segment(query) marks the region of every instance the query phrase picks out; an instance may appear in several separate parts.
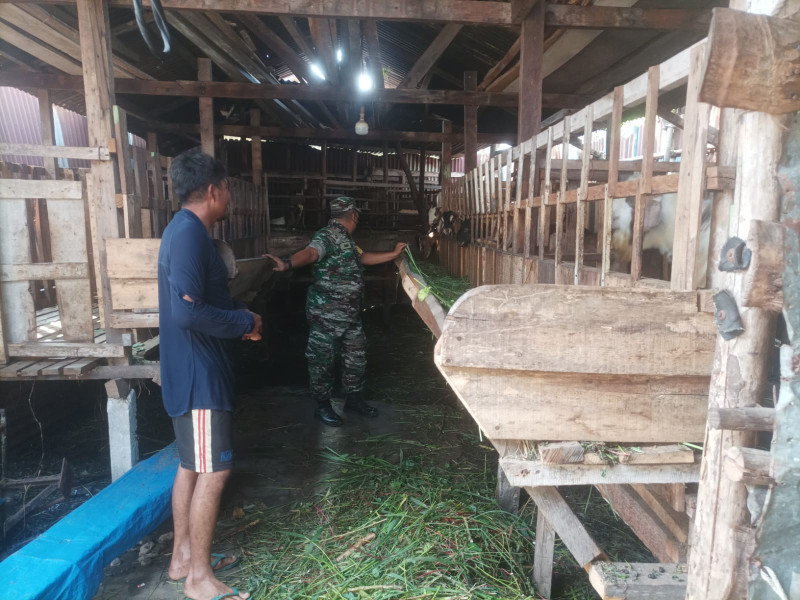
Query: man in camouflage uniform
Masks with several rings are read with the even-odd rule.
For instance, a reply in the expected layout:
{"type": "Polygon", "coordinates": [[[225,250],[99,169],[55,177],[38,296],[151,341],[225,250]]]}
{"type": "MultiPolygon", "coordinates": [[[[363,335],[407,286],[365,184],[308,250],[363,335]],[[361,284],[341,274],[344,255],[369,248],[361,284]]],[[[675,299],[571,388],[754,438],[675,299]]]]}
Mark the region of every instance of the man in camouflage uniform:
{"type": "Polygon", "coordinates": [[[366,340],[361,321],[362,297],[364,284],[363,266],[381,264],[397,258],[407,245],[399,242],[393,252],[365,253],[355,244],[351,235],[357,226],[360,211],[351,197],[339,197],[331,202],[331,219],[327,226],[316,232],[308,246],[285,260],[269,255],[275,261],[277,272],[314,263],[314,282],[308,292],[306,311],[310,329],[308,343],[305,355],[308,362],[311,393],[318,404],[316,414],[324,424],[340,427],[342,420],[331,407],[331,398],[334,385],[334,367],[337,354],[341,349],[342,365],[342,382],[346,396],[345,408],[369,417],[377,416],[377,410],[365,401],[363,393],[366,365],[366,340]]]}

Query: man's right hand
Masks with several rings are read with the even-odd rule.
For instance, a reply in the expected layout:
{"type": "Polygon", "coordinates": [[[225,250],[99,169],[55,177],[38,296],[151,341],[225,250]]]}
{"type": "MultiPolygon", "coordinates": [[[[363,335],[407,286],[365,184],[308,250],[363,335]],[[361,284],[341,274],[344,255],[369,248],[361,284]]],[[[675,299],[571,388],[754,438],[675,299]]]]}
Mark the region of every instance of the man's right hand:
{"type": "Polygon", "coordinates": [[[253,316],[254,322],[254,326],[252,330],[242,337],[246,340],[257,341],[261,339],[261,335],[263,323],[260,315],[251,311],[247,311],[253,316]]]}
{"type": "Polygon", "coordinates": [[[270,254],[263,254],[262,257],[266,257],[271,259],[274,263],[274,270],[279,272],[288,271],[288,265],[280,258],[270,254]]]}

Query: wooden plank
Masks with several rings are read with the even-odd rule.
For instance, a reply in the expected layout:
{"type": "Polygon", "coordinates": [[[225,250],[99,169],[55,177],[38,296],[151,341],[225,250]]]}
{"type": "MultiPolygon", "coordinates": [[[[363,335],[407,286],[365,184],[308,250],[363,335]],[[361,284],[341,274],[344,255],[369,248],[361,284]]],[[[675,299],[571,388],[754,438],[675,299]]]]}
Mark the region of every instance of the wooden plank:
{"type": "Polygon", "coordinates": [[[602,6],[562,5],[547,3],[546,26],[569,28],[604,29],[642,29],[665,30],[686,30],[704,33],[708,30],[711,14],[709,10],[695,9],[652,8],[602,6]]]}
{"type": "MultiPolygon", "coordinates": [[[[556,202],[555,256],[555,281],[556,285],[564,283],[563,279],[561,275],[560,265],[563,259],[563,244],[564,204],[567,188],[567,163],[569,148],[569,136],[565,134],[562,138],[562,160],[560,180],[560,187],[556,202]]],[[[564,120],[564,131],[570,131],[570,117],[568,114],[564,120]]]]}
{"type": "Polygon", "coordinates": [[[41,370],[41,375],[46,376],[55,376],[63,374],[63,369],[68,365],[73,363],[77,360],[73,358],[60,360],[56,359],[51,360],[49,364],[41,370]]]}
{"type": "MultiPolygon", "coordinates": [[[[581,277],[581,272],[583,265],[584,246],[585,214],[585,203],[588,187],[589,173],[591,153],[591,142],[594,122],[593,117],[593,109],[589,105],[586,112],[586,119],[584,129],[580,186],[578,190],[577,212],[575,244],[575,254],[574,285],[579,285],[581,277]]],[[[567,158],[565,155],[564,161],[565,163],[567,158]]]]}
{"type": "Polygon", "coordinates": [[[742,11],[725,8],[714,8],[708,40],[709,47],[702,86],[699,93],[701,101],[721,107],[729,107],[778,114],[800,111],[800,100],[796,92],[800,77],[791,57],[796,50],[796,43],[800,36],[800,25],[792,20],[764,15],[748,14],[742,11]]]}
{"type": "Polygon", "coordinates": [[[53,203],[48,202],[48,212],[50,223],[50,232],[51,254],[54,262],[75,263],[83,263],[86,273],[83,279],[63,279],[57,275],[54,277],[64,340],[70,342],[84,342],[93,340],[92,302],[91,289],[88,271],[88,257],[86,233],[86,218],[84,200],[75,201],[61,201],[53,203]]]}
{"type": "Polygon", "coordinates": [[[10,356],[22,358],[43,358],[72,357],[77,358],[86,357],[109,358],[121,358],[125,356],[125,346],[119,344],[103,343],[105,344],[85,343],[53,342],[35,342],[37,343],[14,344],[8,344],[10,356]]]}
{"type": "Polygon", "coordinates": [[[548,464],[583,463],[584,457],[584,449],[580,442],[554,442],[556,443],[541,444],[538,448],[540,458],[542,463],[548,464]]]}
{"type": "Polygon", "coordinates": [[[7,179],[1,179],[0,184],[0,200],[26,198],[69,199],[82,200],[81,181],[47,180],[7,179]]]}
{"type": "MultiPolygon", "coordinates": [[[[656,484],[648,486],[650,490],[664,498],[672,508],[677,512],[686,513],[691,519],[693,515],[688,509],[690,495],[686,493],[686,486],[683,484],[656,484]]],[[[696,506],[696,494],[694,494],[694,501],[696,506]]]]}
{"type": "Polygon", "coordinates": [[[419,57],[411,68],[406,76],[398,87],[408,89],[416,88],[427,75],[444,52],[456,37],[464,25],[453,23],[447,23],[439,32],[431,43],[419,57]]]}
{"type": "Polygon", "coordinates": [[[688,543],[688,534],[690,525],[689,520],[684,511],[678,511],[674,510],[668,501],[660,495],[654,492],[650,486],[639,484],[632,484],[632,488],[634,489],[666,527],[669,531],[680,543],[684,544],[688,543]]]}
{"type": "Polygon", "coordinates": [[[44,368],[50,366],[52,362],[51,360],[41,360],[30,365],[19,371],[18,371],[17,375],[21,377],[34,377],[40,374],[44,368]]]}
{"type": "Polygon", "coordinates": [[[685,564],[632,563],[628,562],[614,563],[596,561],[589,567],[589,581],[603,600],[636,599],[661,600],[683,600],[686,594],[687,576],[688,570],[685,564]]]}
{"type": "Polygon", "coordinates": [[[131,152],[131,148],[128,139],[127,112],[115,105],[113,109],[113,116],[115,131],[115,140],[120,186],[122,193],[122,203],[125,234],[126,238],[141,238],[143,233],[142,228],[141,195],[135,193],[135,184],[131,152]]]}
{"type": "Polygon", "coordinates": [[[628,485],[598,485],[597,488],[614,510],[634,532],[645,545],[660,561],[668,563],[680,563],[686,559],[686,546],[678,541],[639,495],[628,485]]]}
{"type": "Polygon", "coordinates": [[[7,328],[4,323],[5,319],[5,311],[3,308],[3,292],[2,285],[0,285],[0,367],[8,362],[8,352],[5,332],[7,328]]]}
{"type": "MultiPolygon", "coordinates": [[[[214,129],[213,97],[204,97],[199,97],[199,103],[201,143],[201,147],[203,152],[212,156],[215,156],[214,129]]],[[[207,58],[198,58],[198,81],[212,82],[212,73],[211,60],[207,58]]]]}
{"type": "Polygon", "coordinates": [[[704,174],[708,120],[710,107],[698,101],[698,93],[702,78],[704,46],[697,46],[692,51],[687,97],[683,146],[676,210],[671,279],[671,288],[677,290],[692,290],[698,287],[696,263],[705,179],[704,174]]]}
{"type": "Polygon", "coordinates": [[[120,238],[107,241],[107,267],[108,277],[113,280],[126,279],[157,279],[158,256],[161,239],[136,240],[120,238]]]}
{"type": "Polygon", "coordinates": [[[57,279],[62,280],[87,279],[89,275],[88,264],[84,262],[67,262],[63,263],[36,263],[17,265],[0,265],[0,282],[4,282],[57,279]]]}
{"type": "Polygon", "coordinates": [[[696,294],[643,289],[633,290],[540,285],[535,287],[493,286],[468,291],[449,312],[441,345],[441,366],[548,372],[611,374],[641,374],[709,377],[717,331],[710,314],[698,313],[696,294]],[[520,348],[548,348],[542,352],[520,352],[520,348]],[[488,347],[494,350],[488,354],[480,350],[488,347]],[[554,343],[561,339],[572,340],[568,343],[554,343]]]}
{"type": "Polygon", "coordinates": [[[539,251],[538,255],[540,261],[544,260],[545,247],[549,241],[550,211],[549,206],[550,202],[552,181],[551,179],[552,157],[553,129],[548,127],[547,134],[547,144],[545,152],[544,188],[542,194],[539,215],[539,230],[538,234],[539,244],[539,251]]]}
{"type": "Polygon", "coordinates": [[[12,378],[17,376],[18,372],[27,367],[33,364],[38,361],[26,360],[12,362],[11,363],[1,368],[0,369],[0,378],[12,378]]]}
{"type": "Polygon", "coordinates": [[[42,157],[90,160],[110,160],[110,153],[108,148],[58,146],[45,144],[36,145],[32,144],[0,143],[0,154],[13,155],[42,156],[42,157]]]}
{"type": "Polygon", "coordinates": [[[153,196],[151,200],[151,206],[153,210],[153,219],[154,237],[160,238],[163,230],[166,225],[165,213],[166,207],[163,182],[162,170],[156,134],[152,132],[147,132],[147,147],[146,151],[147,179],[151,182],[153,191],[153,196]]]}
{"type": "Polygon", "coordinates": [[[684,483],[697,482],[699,478],[699,465],[628,465],[624,464],[608,465],[562,464],[545,464],[541,462],[511,457],[500,458],[503,469],[511,484],[518,487],[537,486],[545,486],[623,484],[639,483],[643,484],[662,483],[684,483]]]}
{"type": "MultiPolygon", "coordinates": [[[[31,263],[31,242],[26,200],[22,197],[14,199],[7,198],[0,203],[0,265],[27,265],[31,263]]],[[[32,285],[30,281],[0,282],[0,292],[3,302],[1,307],[4,324],[4,338],[7,343],[18,343],[35,340],[36,322],[32,285]]],[[[6,186],[12,187],[16,182],[25,180],[7,180],[0,180],[0,195],[4,193],[6,186]]]]}
{"type": "Polygon", "coordinates": [[[670,378],[646,376],[611,376],[547,373],[443,367],[437,355],[435,361],[470,413],[489,438],[560,441],[565,439],[627,443],[673,443],[685,441],[702,442],[705,424],[708,378],[670,378]]]}
{"type": "Polygon", "coordinates": [[[26,52],[47,64],[68,74],[78,76],[81,72],[81,65],[68,56],[53,49],[49,46],[38,42],[38,40],[28,36],[0,20],[0,38],[9,43],[19,48],[24,48],[26,52]]]}
{"type": "Polygon", "coordinates": [[[652,180],[654,159],[656,119],[658,107],[659,83],[660,70],[658,66],[648,68],[648,78],[645,114],[645,120],[643,128],[642,157],[643,155],[641,177],[642,181],[641,185],[643,194],[648,194],[652,193],[652,180]]]}
{"type": "Polygon", "coordinates": [[[533,576],[538,594],[544,598],[549,599],[552,591],[552,577],[554,553],[555,531],[547,520],[542,511],[537,511],[536,537],[535,546],[533,572],[533,576]]]}
{"type": "MultiPolygon", "coordinates": [[[[486,2],[471,0],[439,0],[434,4],[421,0],[406,0],[400,3],[389,0],[362,0],[344,5],[334,0],[294,2],[290,5],[281,0],[251,0],[245,3],[229,1],[216,4],[210,9],[207,0],[162,0],[164,10],[202,11],[211,10],[232,13],[281,16],[318,17],[338,19],[363,19],[397,21],[419,21],[469,23],[483,25],[490,24],[511,25],[511,4],[502,2],[486,2]]],[[[109,6],[133,9],[133,0],[109,0],[109,6]]],[[[67,0],[47,0],[48,3],[62,3],[67,0]]],[[[149,7],[149,0],[144,0],[143,4],[149,7]]]]}
{"type": "Polygon", "coordinates": [[[600,285],[604,287],[607,283],[607,277],[610,270],[612,233],[613,204],[613,200],[610,194],[610,184],[605,184],[604,189],[602,239],[601,244],[602,252],[601,264],[600,285]]]}
{"type": "Polygon", "coordinates": [[[638,281],[641,277],[643,248],[645,205],[646,198],[642,191],[642,186],[643,182],[641,178],[635,181],[637,182],[632,227],[631,258],[631,273],[630,278],[632,282],[638,281]]]}
{"type": "MultiPolygon", "coordinates": [[[[47,147],[48,151],[55,144],[53,113],[53,106],[51,100],[50,91],[46,89],[38,89],[37,93],[39,104],[41,131],[41,142],[43,147],[47,147]]],[[[58,174],[57,167],[57,161],[52,157],[43,157],[44,167],[50,179],[56,179],[58,174]]],[[[0,153],[14,154],[17,152],[8,152],[3,149],[4,145],[0,144],[0,153]]]]}
{"type": "Polygon", "coordinates": [[[121,329],[156,328],[159,326],[159,316],[157,312],[137,313],[139,312],[124,312],[116,311],[110,316],[110,321],[114,327],[121,329]]]}
{"type": "MultiPolygon", "coordinates": [[[[690,449],[682,445],[673,444],[670,445],[646,446],[642,448],[638,448],[626,454],[622,454],[618,455],[619,462],[623,464],[639,465],[652,464],[695,464],[694,452],[690,449]]],[[[583,461],[586,464],[605,464],[603,458],[596,453],[592,453],[586,452],[583,461]]]]}
{"type": "Polygon", "coordinates": [[[62,371],[64,375],[74,375],[72,376],[82,375],[90,371],[99,364],[99,360],[92,358],[83,358],[85,359],[78,360],[64,367],[62,371]]]}
{"type": "Polygon", "coordinates": [[[157,279],[111,279],[110,286],[113,310],[148,309],[158,309],[158,284],[157,279]]]}
{"type": "Polygon", "coordinates": [[[598,558],[604,558],[604,554],[594,541],[559,493],[555,487],[526,487],[526,491],[558,535],[580,566],[585,567],[598,558]]]}

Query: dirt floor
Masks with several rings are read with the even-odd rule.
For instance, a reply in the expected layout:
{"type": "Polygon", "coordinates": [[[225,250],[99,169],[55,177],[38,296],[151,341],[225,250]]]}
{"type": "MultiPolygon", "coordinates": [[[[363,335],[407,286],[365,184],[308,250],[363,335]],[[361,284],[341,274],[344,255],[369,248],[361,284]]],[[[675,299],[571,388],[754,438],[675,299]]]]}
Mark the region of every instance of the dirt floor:
{"type": "MultiPolygon", "coordinates": [[[[497,456],[432,364],[434,339],[409,306],[394,306],[387,324],[383,310],[369,310],[364,314],[369,343],[369,392],[380,412],[378,419],[366,419],[346,412],[343,428],[327,428],[314,420],[302,355],[305,338],[304,318],[292,298],[276,296],[268,308],[269,341],[238,348],[240,394],[235,418],[237,464],[223,501],[213,550],[240,553],[242,565],[223,579],[258,598],[539,598],[530,582],[535,508],[526,502],[518,517],[500,512],[493,503],[497,456]]],[[[183,599],[182,586],[168,580],[171,522],[166,522],[110,565],[96,599],[183,599]]],[[[586,487],[567,491],[566,497],[613,560],[655,561],[607,505],[586,487]]],[[[102,407],[89,405],[91,418],[68,436],[74,449],[84,440],[93,440],[91,453],[74,452],[79,493],[92,494],[109,481],[103,457],[108,450],[102,407]]],[[[144,455],[171,441],[171,427],[161,407],[157,388],[143,387],[139,396],[140,432],[144,455]]],[[[584,573],[557,540],[553,598],[594,598],[584,573]]],[[[18,471],[37,464],[40,452],[33,451],[18,471]]],[[[48,450],[54,464],[61,453],[48,450]]]]}

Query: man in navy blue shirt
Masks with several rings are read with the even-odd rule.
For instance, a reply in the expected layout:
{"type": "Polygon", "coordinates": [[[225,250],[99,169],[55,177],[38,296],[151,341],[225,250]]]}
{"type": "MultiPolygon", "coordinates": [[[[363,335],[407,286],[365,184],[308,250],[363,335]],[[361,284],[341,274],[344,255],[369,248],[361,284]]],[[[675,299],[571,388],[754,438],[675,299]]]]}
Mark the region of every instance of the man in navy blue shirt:
{"type": "Polygon", "coordinates": [[[227,270],[208,232],[212,225],[224,216],[230,199],[226,170],[223,164],[206,154],[191,150],[173,159],[170,171],[173,187],[182,207],[164,231],[158,259],[160,350],[162,392],[165,409],[172,419],[181,463],[173,487],[174,548],[168,575],[175,580],[185,579],[184,594],[195,600],[206,600],[225,597],[248,598],[249,594],[239,592],[218,580],[215,573],[236,564],[239,558],[229,555],[211,555],[211,544],[222,492],[230,471],[233,457],[232,422],[234,375],[229,346],[234,338],[258,339],[261,329],[261,318],[233,301],[228,290],[227,270]]]}

